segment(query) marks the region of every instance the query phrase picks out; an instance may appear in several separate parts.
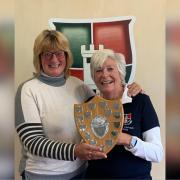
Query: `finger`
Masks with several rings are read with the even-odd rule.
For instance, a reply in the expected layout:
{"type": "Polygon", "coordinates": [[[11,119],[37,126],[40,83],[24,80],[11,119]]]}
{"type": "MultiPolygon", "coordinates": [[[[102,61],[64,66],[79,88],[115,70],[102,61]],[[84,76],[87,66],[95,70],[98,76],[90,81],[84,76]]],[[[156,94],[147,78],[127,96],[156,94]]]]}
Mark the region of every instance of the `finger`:
{"type": "Polygon", "coordinates": [[[93,158],[93,154],[90,150],[87,155],[87,160],[91,160],[93,158]]]}
{"type": "Polygon", "coordinates": [[[134,81],[132,84],[128,84],[127,87],[129,89],[131,89],[136,86],[136,83],[134,81]]]}
{"type": "Polygon", "coordinates": [[[141,90],[140,86],[136,86],[133,90],[132,95],[135,96],[139,93],[140,93],[142,89],[141,90]]]}
{"type": "Polygon", "coordinates": [[[135,83],[134,85],[132,84],[127,86],[128,87],[128,91],[127,92],[128,96],[131,96],[133,91],[136,87],[135,83]]]}
{"type": "Polygon", "coordinates": [[[92,159],[102,159],[107,158],[107,155],[105,153],[97,151],[93,151],[95,152],[92,152],[92,159]]]}
{"type": "Polygon", "coordinates": [[[101,152],[102,150],[102,148],[98,146],[90,145],[88,145],[88,150],[94,152],[92,151],[97,151],[101,152]]]}
{"type": "Polygon", "coordinates": [[[135,95],[135,93],[134,89],[129,89],[127,93],[128,96],[130,97],[135,95]]]}
{"type": "Polygon", "coordinates": [[[129,90],[129,91],[132,96],[136,94],[138,91],[139,93],[139,87],[135,86],[133,87],[129,90]]]}
{"type": "Polygon", "coordinates": [[[81,143],[85,143],[84,139],[81,139],[80,143],[83,144],[81,143]]]}
{"type": "Polygon", "coordinates": [[[130,93],[131,92],[136,91],[141,88],[140,87],[140,86],[137,85],[137,84],[135,84],[133,85],[129,88],[130,93]]]}
{"type": "Polygon", "coordinates": [[[142,89],[141,90],[140,86],[136,85],[132,87],[130,87],[132,88],[128,90],[128,96],[135,96],[139,93],[140,93],[142,89]]]}

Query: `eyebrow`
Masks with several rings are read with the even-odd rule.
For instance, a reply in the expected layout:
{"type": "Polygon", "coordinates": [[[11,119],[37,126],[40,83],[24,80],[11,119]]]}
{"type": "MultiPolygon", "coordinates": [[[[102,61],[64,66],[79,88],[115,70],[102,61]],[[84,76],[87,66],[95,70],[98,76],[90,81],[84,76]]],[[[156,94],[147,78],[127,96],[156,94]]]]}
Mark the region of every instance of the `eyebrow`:
{"type": "Polygon", "coordinates": [[[113,67],[117,67],[114,65],[108,65],[104,67],[102,66],[96,67],[98,68],[102,68],[113,67]]]}

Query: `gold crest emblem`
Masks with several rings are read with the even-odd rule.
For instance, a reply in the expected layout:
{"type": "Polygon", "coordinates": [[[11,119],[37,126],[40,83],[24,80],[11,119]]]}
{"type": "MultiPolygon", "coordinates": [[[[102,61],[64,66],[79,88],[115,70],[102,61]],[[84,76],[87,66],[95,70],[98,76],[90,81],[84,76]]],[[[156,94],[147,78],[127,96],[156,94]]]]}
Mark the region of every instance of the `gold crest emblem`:
{"type": "Polygon", "coordinates": [[[119,133],[122,131],[123,124],[124,120],[124,113],[122,103],[120,99],[114,100],[108,100],[101,98],[103,97],[96,96],[88,102],[87,103],[79,104],[75,104],[74,107],[74,112],[75,122],[78,130],[81,136],[86,143],[93,145],[100,146],[105,153],[107,153],[116,145],[118,138],[119,133]]]}

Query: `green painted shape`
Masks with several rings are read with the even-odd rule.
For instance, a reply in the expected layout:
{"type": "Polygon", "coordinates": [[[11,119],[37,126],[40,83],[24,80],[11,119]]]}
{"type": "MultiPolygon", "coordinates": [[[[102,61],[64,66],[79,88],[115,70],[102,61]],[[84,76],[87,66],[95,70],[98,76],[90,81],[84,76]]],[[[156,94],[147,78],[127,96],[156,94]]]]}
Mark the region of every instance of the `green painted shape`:
{"type": "Polygon", "coordinates": [[[81,55],[81,45],[86,45],[86,49],[89,49],[89,45],[91,44],[91,24],[89,23],[60,23],[56,22],[54,24],[57,30],[61,32],[66,35],[66,36],[69,40],[71,49],[73,56],[74,61],[73,66],[75,68],[83,68],[83,59],[81,55]]]}
{"type": "Polygon", "coordinates": [[[126,73],[125,82],[127,83],[129,81],[131,73],[132,73],[132,65],[128,66],[126,66],[126,73]]]}

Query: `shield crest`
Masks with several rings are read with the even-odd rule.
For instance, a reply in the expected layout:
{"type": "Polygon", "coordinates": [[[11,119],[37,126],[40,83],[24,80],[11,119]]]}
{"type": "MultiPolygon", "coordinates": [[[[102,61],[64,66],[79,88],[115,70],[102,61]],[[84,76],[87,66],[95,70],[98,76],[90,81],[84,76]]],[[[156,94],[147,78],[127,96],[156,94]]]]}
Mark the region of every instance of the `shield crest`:
{"type": "Polygon", "coordinates": [[[90,74],[90,59],[92,55],[96,50],[104,48],[107,49],[113,49],[116,53],[120,53],[124,54],[126,62],[126,83],[132,82],[135,76],[136,61],[135,50],[135,46],[133,32],[133,26],[135,22],[135,17],[131,16],[122,16],[120,17],[103,18],[95,19],[71,19],[53,18],[49,19],[49,24],[52,29],[56,29],[64,34],[68,37],[70,44],[74,60],[73,65],[71,69],[71,75],[78,77],[82,80],[93,89],[97,89],[94,82],[92,80],[90,74]]]}
{"type": "Polygon", "coordinates": [[[116,145],[118,138],[119,133],[122,131],[123,124],[124,120],[124,115],[122,103],[120,99],[114,100],[106,100],[99,96],[93,96],[95,97],[86,103],[80,104],[75,104],[74,107],[74,112],[75,122],[78,130],[81,136],[85,142],[89,144],[94,145],[100,146],[105,153],[107,153],[116,145]]]}

